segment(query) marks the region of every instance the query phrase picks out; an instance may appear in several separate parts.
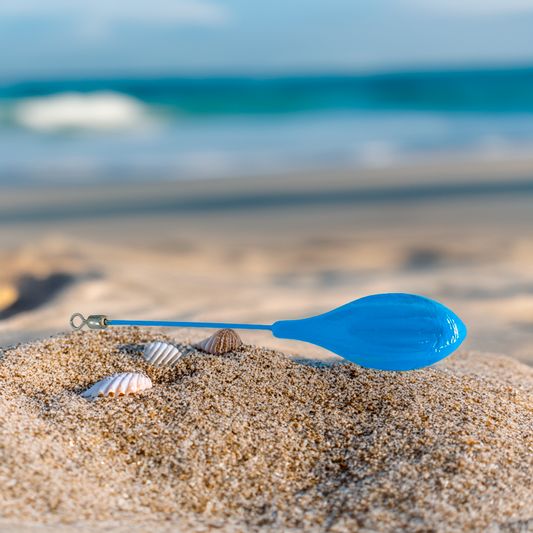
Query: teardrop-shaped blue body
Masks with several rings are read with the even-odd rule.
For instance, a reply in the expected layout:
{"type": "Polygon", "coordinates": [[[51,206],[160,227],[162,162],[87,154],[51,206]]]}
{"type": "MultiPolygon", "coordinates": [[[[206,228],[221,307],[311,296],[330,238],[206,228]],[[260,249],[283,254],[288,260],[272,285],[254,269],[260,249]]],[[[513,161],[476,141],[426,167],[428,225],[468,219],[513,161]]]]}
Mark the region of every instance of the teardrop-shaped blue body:
{"type": "Polygon", "coordinates": [[[272,326],[273,336],[304,341],[321,346],[348,360],[361,366],[374,369],[403,371],[421,368],[432,364],[444,358],[456,350],[466,337],[467,331],[462,321],[451,311],[440,303],[421,296],[401,293],[373,295],[359,299],[321,315],[305,319],[274,322],[272,326]]]}

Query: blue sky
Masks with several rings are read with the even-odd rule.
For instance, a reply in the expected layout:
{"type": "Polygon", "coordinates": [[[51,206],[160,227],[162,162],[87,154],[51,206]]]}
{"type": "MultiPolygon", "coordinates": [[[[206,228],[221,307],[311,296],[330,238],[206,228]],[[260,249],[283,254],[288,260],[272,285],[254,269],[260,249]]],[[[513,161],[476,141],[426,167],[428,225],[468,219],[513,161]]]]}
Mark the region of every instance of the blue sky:
{"type": "Polygon", "coordinates": [[[533,0],[272,0],[265,2],[246,0],[11,0],[0,0],[0,71],[5,79],[27,79],[48,77],[243,74],[287,75],[333,73],[357,73],[434,68],[499,67],[533,65],[533,0]]]}

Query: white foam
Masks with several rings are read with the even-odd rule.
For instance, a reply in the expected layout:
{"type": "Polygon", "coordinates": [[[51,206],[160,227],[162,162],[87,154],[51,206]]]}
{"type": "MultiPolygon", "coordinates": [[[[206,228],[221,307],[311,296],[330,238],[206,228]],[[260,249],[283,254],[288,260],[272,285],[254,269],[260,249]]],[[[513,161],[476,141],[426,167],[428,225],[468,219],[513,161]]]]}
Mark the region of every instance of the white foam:
{"type": "Polygon", "coordinates": [[[103,131],[122,130],[136,128],[150,122],[144,103],[130,96],[114,92],[103,91],[83,94],[72,92],[59,94],[43,97],[29,98],[19,102],[14,111],[14,117],[16,122],[25,127],[39,131],[52,131],[68,129],[105,130],[103,131]]]}

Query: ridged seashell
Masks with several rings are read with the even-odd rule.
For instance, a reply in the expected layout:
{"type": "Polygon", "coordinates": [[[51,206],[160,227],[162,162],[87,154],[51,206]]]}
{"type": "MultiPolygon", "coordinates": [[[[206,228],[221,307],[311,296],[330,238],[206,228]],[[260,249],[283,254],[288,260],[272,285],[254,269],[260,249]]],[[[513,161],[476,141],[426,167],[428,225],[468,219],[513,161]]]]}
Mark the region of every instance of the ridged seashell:
{"type": "Polygon", "coordinates": [[[145,346],[143,354],[144,358],[147,362],[157,366],[163,366],[165,365],[170,366],[175,364],[183,355],[176,347],[164,342],[156,341],[145,346]]]}
{"type": "Polygon", "coordinates": [[[214,334],[197,345],[198,348],[206,352],[217,355],[229,352],[240,347],[243,343],[238,334],[232,329],[221,329],[214,334]]]}
{"type": "Polygon", "coordinates": [[[112,396],[116,396],[132,394],[152,387],[152,382],[150,378],[140,373],[124,372],[107,378],[97,383],[80,395],[91,401],[99,397],[112,396]]]}

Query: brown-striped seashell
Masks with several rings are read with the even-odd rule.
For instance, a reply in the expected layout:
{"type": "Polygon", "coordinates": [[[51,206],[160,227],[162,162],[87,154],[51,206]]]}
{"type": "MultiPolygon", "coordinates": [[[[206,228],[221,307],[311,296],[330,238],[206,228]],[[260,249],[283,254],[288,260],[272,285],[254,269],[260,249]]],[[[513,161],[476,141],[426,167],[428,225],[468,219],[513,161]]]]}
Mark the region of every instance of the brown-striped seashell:
{"type": "Polygon", "coordinates": [[[242,346],[243,342],[237,333],[232,329],[221,329],[214,334],[197,345],[198,348],[206,352],[217,355],[226,353],[234,350],[242,346]]]}
{"type": "Polygon", "coordinates": [[[145,346],[143,354],[144,358],[147,362],[156,366],[172,366],[184,355],[174,346],[164,342],[156,341],[145,346]]]}
{"type": "Polygon", "coordinates": [[[107,378],[97,383],[87,390],[80,394],[81,396],[91,401],[99,397],[112,396],[124,396],[145,390],[152,387],[152,382],[150,378],[140,373],[124,372],[107,378]]]}

